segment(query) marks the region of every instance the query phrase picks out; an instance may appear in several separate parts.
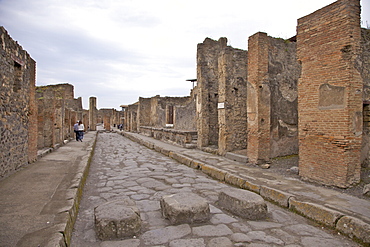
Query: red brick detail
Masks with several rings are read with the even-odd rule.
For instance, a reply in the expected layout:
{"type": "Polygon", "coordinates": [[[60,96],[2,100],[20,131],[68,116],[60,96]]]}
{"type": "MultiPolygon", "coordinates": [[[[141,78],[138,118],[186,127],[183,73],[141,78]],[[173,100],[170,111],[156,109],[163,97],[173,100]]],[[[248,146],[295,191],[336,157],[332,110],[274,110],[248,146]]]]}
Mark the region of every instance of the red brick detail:
{"type": "Polygon", "coordinates": [[[360,181],[360,157],[362,126],[362,91],[363,83],[358,71],[354,68],[354,60],[359,49],[360,35],[360,0],[340,0],[298,20],[297,35],[297,55],[302,64],[302,72],[298,83],[299,135],[300,160],[299,165],[300,175],[304,178],[325,184],[341,187],[346,187],[360,181]],[[331,97],[338,97],[333,101],[328,100],[328,94],[335,94],[331,97]]]}

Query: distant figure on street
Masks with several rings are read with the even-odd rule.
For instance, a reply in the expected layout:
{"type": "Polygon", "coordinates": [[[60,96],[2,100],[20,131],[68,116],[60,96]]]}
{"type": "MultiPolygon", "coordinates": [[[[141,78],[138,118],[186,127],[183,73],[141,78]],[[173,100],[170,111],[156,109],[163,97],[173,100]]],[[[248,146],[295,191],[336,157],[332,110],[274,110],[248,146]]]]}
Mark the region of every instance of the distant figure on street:
{"type": "Polygon", "coordinates": [[[80,120],[77,127],[78,127],[78,131],[77,129],[78,135],[78,140],[82,142],[82,141],[84,134],[84,126],[81,120],[80,120]]]}
{"type": "Polygon", "coordinates": [[[74,124],[73,128],[76,136],[76,141],[78,141],[78,125],[79,121],[78,121],[74,124]]]}

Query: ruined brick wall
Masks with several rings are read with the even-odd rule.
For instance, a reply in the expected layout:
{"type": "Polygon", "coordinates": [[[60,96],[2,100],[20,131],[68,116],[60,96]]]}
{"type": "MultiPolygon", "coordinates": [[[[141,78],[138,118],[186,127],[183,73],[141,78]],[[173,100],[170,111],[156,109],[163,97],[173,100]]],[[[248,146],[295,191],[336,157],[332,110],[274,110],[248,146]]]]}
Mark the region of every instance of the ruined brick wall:
{"type": "Polygon", "coordinates": [[[138,110],[137,115],[138,113],[138,126],[154,126],[154,123],[151,122],[151,115],[155,114],[152,110],[152,98],[146,98],[140,97],[139,99],[138,110]]]}
{"type": "Polygon", "coordinates": [[[233,48],[229,46],[223,49],[218,59],[219,89],[218,109],[219,127],[218,151],[222,155],[230,151],[242,150],[247,148],[247,114],[246,110],[247,98],[247,66],[248,52],[243,50],[233,48]]]}
{"type": "Polygon", "coordinates": [[[139,104],[137,101],[137,103],[130,105],[129,104],[126,111],[125,122],[125,130],[131,132],[138,132],[139,130],[138,122],[137,122],[138,104],[139,104]]]}
{"type": "Polygon", "coordinates": [[[191,97],[158,97],[151,108],[155,108],[155,114],[152,115],[152,118],[156,120],[153,122],[153,126],[162,128],[165,127],[170,127],[174,129],[183,130],[194,130],[195,120],[195,104],[191,97]]]}
{"type": "Polygon", "coordinates": [[[298,154],[298,101],[297,82],[301,72],[301,67],[296,57],[296,43],[281,39],[270,37],[265,33],[258,32],[250,37],[248,43],[248,81],[247,85],[248,91],[247,103],[248,125],[248,140],[247,153],[251,162],[259,164],[268,161],[273,158],[295,154],[298,154]]]}
{"type": "Polygon", "coordinates": [[[65,102],[66,107],[65,109],[65,113],[64,124],[65,128],[63,128],[64,139],[67,139],[74,136],[74,131],[73,126],[78,120],[82,120],[86,128],[89,124],[89,117],[84,117],[84,111],[82,107],[82,99],[83,98],[79,97],[76,99],[66,99],[65,102]]]}
{"type": "Polygon", "coordinates": [[[103,108],[98,110],[98,114],[102,120],[104,124],[104,129],[109,130],[111,130],[111,127],[113,127],[115,123],[116,114],[116,110],[113,108],[109,109],[103,108]]]}
{"type": "Polygon", "coordinates": [[[191,97],[161,97],[159,95],[149,98],[144,98],[140,97],[138,105],[138,126],[143,126],[160,128],[169,127],[176,129],[183,130],[193,130],[196,128],[195,113],[195,99],[191,97]]]}
{"type": "Polygon", "coordinates": [[[197,126],[196,119],[196,98],[193,94],[189,97],[185,97],[179,98],[180,102],[174,102],[174,129],[181,130],[190,130],[188,131],[196,130],[197,126]]]}
{"type": "Polygon", "coordinates": [[[287,40],[280,39],[269,37],[268,60],[268,82],[270,89],[270,146],[270,158],[285,156],[289,155],[298,154],[298,92],[297,87],[298,81],[301,71],[301,67],[296,57],[296,42],[291,42],[287,40]]]}
{"type": "Polygon", "coordinates": [[[340,187],[347,187],[360,181],[360,156],[362,136],[362,98],[363,82],[359,72],[354,65],[355,58],[359,54],[361,37],[360,18],[360,0],[340,0],[298,20],[297,35],[297,55],[302,64],[302,71],[298,86],[299,130],[300,157],[299,162],[300,175],[306,179],[340,187]]]}
{"type": "Polygon", "coordinates": [[[58,144],[63,144],[63,141],[73,137],[73,125],[71,125],[70,113],[66,110],[76,111],[77,113],[78,120],[83,120],[82,107],[82,102],[81,98],[74,100],[74,86],[70,84],[58,84],[56,85],[40,86],[36,88],[36,98],[38,106],[38,150],[47,147],[53,147],[58,144]]]}
{"type": "Polygon", "coordinates": [[[218,102],[218,59],[222,50],[227,46],[227,38],[220,38],[218,42],[208,38],[206,38],[203,43],[198,44],[197,49],[197,84],[198,90],[196,106],[198,138],[198,147],[204,147],[212,145],[218,145],[219,132],[218,119],[218,112],[217,108],[218,102]]]}
{"type": "Polygon", "coordinates": [[[35,75],[35,62],[30,56],[17,42],[12,39],[4,28],[0,26],[0,70],[1,76],[0,99],[0,144],[1,148],[0,157],[0,177],[4,177],[23,166],[35,159],[37,154],[34,145],[36,141],[36,118],[37,110],[32,95],[34,95],[35,75]]]}
{"type": "Polygon", "coordinates": [[[54,140],[54,136],[55,106],[55,101],[54,99],[55,95],[53,91],[48,91],[44,93],[43,91],[39,91],[38,92],[36,88],[36,98],[38,109],[38,120],[37,124],[38,132],[38,136],[37,140],[38,140],[37,148],[42,149],[45,147],[53,147],[55,142],[54,140]]]}

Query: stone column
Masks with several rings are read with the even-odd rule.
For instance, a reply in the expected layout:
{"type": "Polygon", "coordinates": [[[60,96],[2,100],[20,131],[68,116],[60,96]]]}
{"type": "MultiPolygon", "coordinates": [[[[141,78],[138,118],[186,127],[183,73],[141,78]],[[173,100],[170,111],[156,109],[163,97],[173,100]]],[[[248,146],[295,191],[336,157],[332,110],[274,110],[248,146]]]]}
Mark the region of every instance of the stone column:
{"type": "Polygon", "coordinates": [[[89,126],[90,130],[95,131],[96,131],[97,118],[96,113],[97,115],[96,100],[97,100],[96,97],[90,97],[89,100],[89,126]]]}

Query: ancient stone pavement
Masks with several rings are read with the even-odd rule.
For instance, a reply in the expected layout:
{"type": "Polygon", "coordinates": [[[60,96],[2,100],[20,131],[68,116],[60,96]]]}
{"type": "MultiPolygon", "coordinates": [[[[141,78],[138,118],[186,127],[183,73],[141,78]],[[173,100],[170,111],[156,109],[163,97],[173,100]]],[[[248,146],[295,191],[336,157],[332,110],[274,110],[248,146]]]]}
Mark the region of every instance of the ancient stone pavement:
{"type": "Polygon", "coordinates": [[[84,189],[79,212],[72,236],[71,246],[104,247],[126,246],[124,247],[155,246],[187,247],[216,246],[222,247],[231,246],[322,246],[358,246],[355,242],[335,232],[314,224],[309,220],[288,210],[267,202],[268,212],[267,218],[263,220],[249,220],[243,219],[221,209],[217,204],[218,192],[223,189],[231,186],[213,179],[198,170],[185,166],[162,154],[141,145],[115,133],[105,132],[99,134],[87,181],[84,189]],[[141,233],[132,238],[104,241],[98,240],[94,227],[94,208],[104,203],[125,198],[129,198],[136,202],[142,221],[141,233]],[[207,200],[210,206],[211,217],[209,221],[203,223],[181,224],[171,224],[168,219],[164,219],[161,213],[160,200],[164,195],[178,194],[184,192],[192,192],[207,200]]]}

